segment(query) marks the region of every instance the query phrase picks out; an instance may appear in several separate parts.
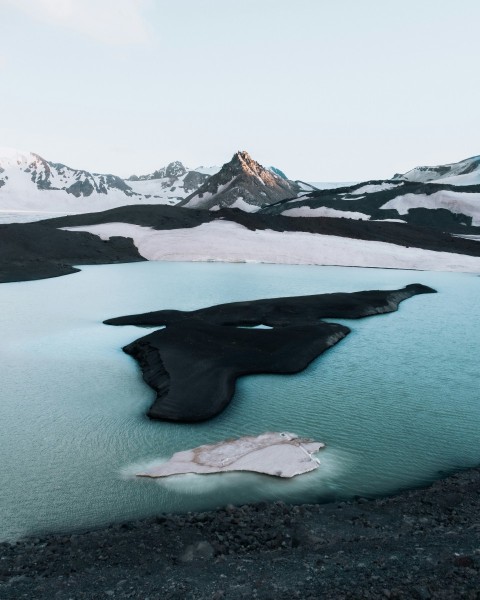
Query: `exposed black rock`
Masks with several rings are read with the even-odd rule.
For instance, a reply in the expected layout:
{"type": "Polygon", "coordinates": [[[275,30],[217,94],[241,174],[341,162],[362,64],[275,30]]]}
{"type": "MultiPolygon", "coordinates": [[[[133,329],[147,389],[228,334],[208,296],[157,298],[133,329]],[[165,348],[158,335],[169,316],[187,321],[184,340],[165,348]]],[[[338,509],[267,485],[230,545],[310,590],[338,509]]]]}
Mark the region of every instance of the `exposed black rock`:
{"type": "Polygon", "coordinates": [[[195,171],[189,171],[186,175],[184,179],[183,184],[184,190],[188,193],[198,189],[209,177],[207,174],[202,173],[195,171]]]}
{"type": "Polygon", "coordinates": [[[432,288],[419,284],[411,284],[400,290],[329,294],[269,299],[223,304],[194,311],[167,310],[106,320],[105,324],[120,325],[166,326],[124,347],[124,351],[139,362],[145,380],[157,393],[156,400],[147,413],[150,418],[184,422],[196,422],[214,417],[228,405],[234,394],[236,378],[243,375],[258,373],[295,373],[302,370],[319,355],[345,337],[351,331],[345,326],[322,322],[321,317],[358,318],[395,311],[403,300],[418,294],[436,292],[432,288]],[[274,329],[245,329],[237,326],[253,325],[269,325],[274,329]]]}
{"type": "Polygon", "coordinates": [[[402,289],[390,291],[363,291],[352,293],[336,293],[266,299],[221,304],[192,311],[163,310],[128,316],[109,319],[103,322],[110,325],[167,326],[177,323],[183,320],[198,319],[214,325],[233,326],[250,326],[265,325],[271,327],[281,327],[317,324],[322,318],[356,319],[374,315],[387,313],[397,310],[399,303],[415,295],[436,292],[431,288],[421,284],[411,284],[402,289]]]}
{"type": "Polygon", "coordinates": [[[254,211],[257,207],[266,206],[286,198],[297,197],[300,188],[297,184],[278,173],[264,167],[252,159],[247,152],[243,151],[235,154],[230,162],[223,165],[222,169],[216,174],[212,176],[198,189],[179,204],[188,208],[207,209],[226,207],[234,205],[239,200],[251,206],[254,211]]]}
{"type": "Polygon", "coordinates": [[[91,182],[88,178],[83,180],[79,180],[70,186],[66,188],[65,192],[72,194],[77,198],[81,196],[87,197],[91,195],[95,189],[91,182]]]}
{"type": "Polygon", "coordinates": [[[78,271],[73,265],[102,264],[144,261],[130,238],[114,237],[104,242],[97,236],[82,232],[69,232],[45,226],[41,223],[0,225],[0,283],[40,279],[68,274],[78,271]]]}
{"type": "Polygon", "coordinates": [[[138,361],[142,369],[144,379],[157,393],[157,399],[147,413],[149,418],[185,422],[194,422],[206,420],[219,414],[230,402],[234,393],[236,379],[242,375],[260,373],[295,373],[301,371],[314,359],[349,333],[349,329],[341,325],[325,323],[300,327],[286,327],[269,330],[218,326],[196,319],[182,321],[150,334],[126,346],[123,350],[138,361]]]}

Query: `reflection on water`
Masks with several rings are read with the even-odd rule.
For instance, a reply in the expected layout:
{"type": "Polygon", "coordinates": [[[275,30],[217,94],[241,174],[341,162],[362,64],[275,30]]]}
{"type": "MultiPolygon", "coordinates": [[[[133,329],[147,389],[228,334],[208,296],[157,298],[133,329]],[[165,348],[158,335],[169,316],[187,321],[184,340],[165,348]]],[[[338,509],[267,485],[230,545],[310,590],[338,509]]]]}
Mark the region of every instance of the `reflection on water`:
{"type": "Polygon", "coordinates": [[[0,285],[0,377],[2,382],[0,460],[0,532],[3,539],[37,531],[88,527],[170,511],[200,510],[233,503],[280,498],[290,502],[315,501],[341,496],[378,494],[426,482],[442,471],[479,464],[480,407],[477,380],[480,339],[478,332],[480,278],[472,275],[350,268],[235,264],[139,263],[135,264],[87,267],[71,276],[41,281],[0,285]],[[253,376],[240,379],[233,403],[218,418],[206,423],[182,425],[149,421],[144,415],[154,393],[143,382],[137,365],[120,347],[145,334],[144,328],[103,326],[104,318],[164,308],[191,309],[223,302],[268,297],[366,289],[390,289],[416,282],[430,285],[441,293],[414,297],[401,305],[399,312],[355,321],[341,321],[353,329],[350,335],[297,376],[253,376]],[[288,481],[254,474],[188,475],[163,481],[136,480],[130,476],[138,465],[199,445],[246,434],[255,435],[269,430],[290,431],[328,444],[319,455],[322,465],[317,471],[288,481]]]}

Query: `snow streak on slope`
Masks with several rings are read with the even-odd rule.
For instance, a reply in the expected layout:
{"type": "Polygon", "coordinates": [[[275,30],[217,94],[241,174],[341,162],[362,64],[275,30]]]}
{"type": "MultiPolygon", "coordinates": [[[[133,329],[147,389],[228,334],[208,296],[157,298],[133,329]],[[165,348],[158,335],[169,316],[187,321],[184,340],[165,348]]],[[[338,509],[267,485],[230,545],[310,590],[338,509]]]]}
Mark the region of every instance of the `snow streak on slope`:
{"type": "Polygon", "coordinates": [[[221,167],[222,166],[209,166],[211,167],[203,166],[199,166],[194,169],[194,171],[210,176],[214,175],[220,171],[221,167]]]}
{"type": "Polygon", "coordinates": [[[462,186],[469,185],[480,185],[480,156],[475,156],[456,163],[434,166],[421,166],[413,169],[404,174],[396,174],[393,179],[402,179],[419,182],[425,182],[442,183],[462,186]]]}
{"type": "Polygon", "coordinates": [[[312,208],[308,206],[299,206],[299,207],[288,209],[284,211],[281,215],[293,217],[331,217],[346,218],[358,220],[369,220],[370,216],[360,212],[344,211],[326,207],[312,208]]]}
{"type": "Polygon", "coordinates": [[[480,258],[464,255],[411,248],[382,242],[369,241],[301,232],[278,232],[270,230],[260,230],[252,231],[236,223],[225,221],[213,221],[193,228],[170,230],[160,230],[124,223],[117,223],[65,228],[70,231],[88,231],[106,240],[115,235],[132,238],[141,255],[149,260],[180,261],[202,261],[329,265],[371,267],[443,271],[480,272],[480,258]]]}
{"type": "Polygon", "coordinates": [[[381,209],[394,209],[401,215],[406,215],[410,209],[419,208],[437,209],[442,208],[456,214],[461,214],[472,217],[472,225],[480,226],[480,194],[457,192],[446,190],[427,195],[423,194],[407,194],[402,196],[398,196],[381,207],[381,209]]]}
{"type": "Polygon", "coordinates": [[[396,183],[384,182],[379,184],[368,184],[356,189],[352,194],[358,195],[362,195],[372,193],[393,189],[397,187],[402,184],[396,183]]]}

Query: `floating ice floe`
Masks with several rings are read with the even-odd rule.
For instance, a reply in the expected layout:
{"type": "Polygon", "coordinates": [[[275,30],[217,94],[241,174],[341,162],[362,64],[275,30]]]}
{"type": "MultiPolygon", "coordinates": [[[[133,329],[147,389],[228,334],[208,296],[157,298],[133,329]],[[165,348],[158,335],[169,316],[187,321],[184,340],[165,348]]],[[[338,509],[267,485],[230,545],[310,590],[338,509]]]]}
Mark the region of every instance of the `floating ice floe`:
{"type": "Polygon", "coordinates": [[[168,461],[136,474],[140,477],[158,478],[181,474],[192,473],[206,474],[237,471],[250,471],[285,478],[289,478],[312,471],[318,468],[320,461],[312,455],[324,448],[326,444],[299,437],[295,434],[286,432],[268,432],[257,436],[247,436],[236,439],[232,439],[175,453],[168,461]]]}

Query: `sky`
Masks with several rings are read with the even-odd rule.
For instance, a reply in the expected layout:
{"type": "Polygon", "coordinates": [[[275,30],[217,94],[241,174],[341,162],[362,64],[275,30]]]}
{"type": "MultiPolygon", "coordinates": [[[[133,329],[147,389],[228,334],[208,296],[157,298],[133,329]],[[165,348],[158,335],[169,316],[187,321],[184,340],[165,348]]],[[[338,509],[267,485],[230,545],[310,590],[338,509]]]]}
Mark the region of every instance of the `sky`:
{"type": "Polygon", "coordinates": [[[290,178],[311,181],[354,181],[388,177],[419,165],[454,162],[480,153],[480,79],[478,75],[480,2],[473,0],[208,0],[0,0],[0,145],[36,152],[49,160],[92,171],[123,176],[148,173],[176,159],[191,167],[223,164],[238,150],[247,150],[259,163],[280,167],[290,178]]]}

